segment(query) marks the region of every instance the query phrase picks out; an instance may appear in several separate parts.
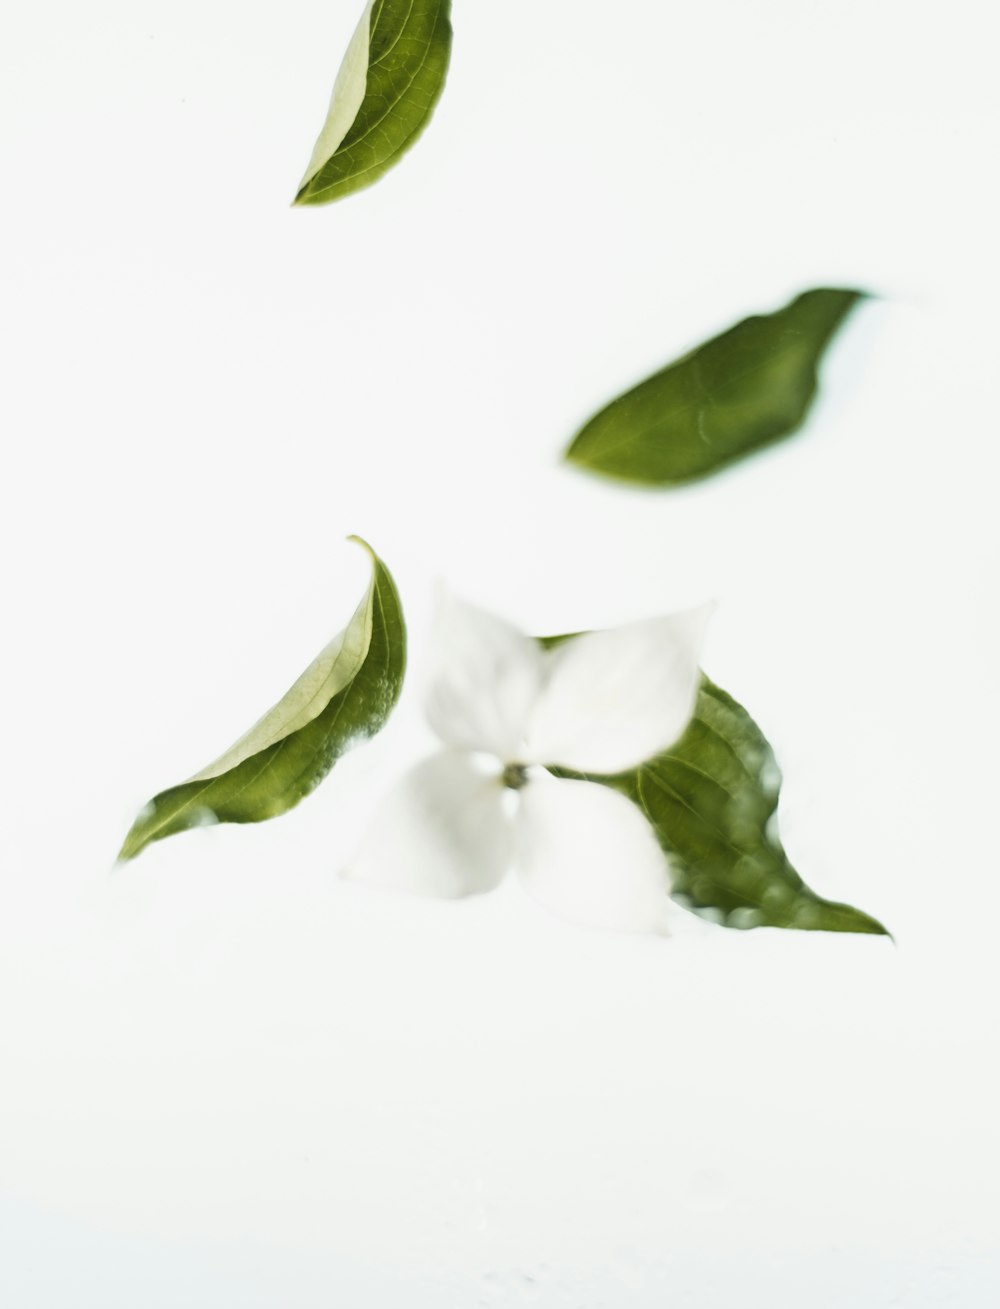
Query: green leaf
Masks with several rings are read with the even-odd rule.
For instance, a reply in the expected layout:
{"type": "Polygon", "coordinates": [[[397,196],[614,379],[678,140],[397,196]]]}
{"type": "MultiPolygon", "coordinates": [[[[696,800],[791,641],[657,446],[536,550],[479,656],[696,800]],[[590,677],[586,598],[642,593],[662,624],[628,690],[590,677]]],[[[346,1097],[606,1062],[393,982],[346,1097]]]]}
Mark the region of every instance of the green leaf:
{"type": "Polygon", "coordinates": [[[678,485],[704,478],[759,449],[792,434],[803,424],[817,389],[817,363],[835,331],[864,294],[855,290],[815,289],[802,294],[773,315],[748,317],[614,400],[585,424],[566,451],[566,459],[597,473],[635,483],[663,486],[678,485]]]}
{"type": "Polygon", "coordinates": [[[778,836],[776,815],[781,777],[771,746],[745,709],[704,675],[691,722],[678,743],[636,771],[637,799],[672,861],[674,896],[694,909],[721,912],[728,927],[764,926],[877,934],[889,934],[878,921],[850,906],[823,899],[807,887],[789,861],[778,836]]]}
{"type": "MultiPolygon", "coordinates": [[[[637,768],[612,776],[585,775],[554,766],[548,769],[556,776],[581,778],[614,788],[637,804],[650,822],[671,864],[673,896],[681,905],[732,927],[744,929],[761,926],[890,935],[878,921],[851,906],[823,899],[807,887],[788,859],[778,837],[776,816],[781,777],[771,746],[746,710],[703,674],[692,719],[681,738],[668,750],[637,768]]],[[[546,650],[573,639],[576,634],[537,638],[546,650]]]]}
{"type": "Polygon", "coordinates": [[[451,49],[450,0],[369,0],[338,73],[327,117],[294,203],[298,205],[328,203],[374,183],[410,148],[425,127],[444,85],[451,49]]]}
{"type": "Polygon", "coordinates": [[[256,822],[275,817],[294,807],[320,783],[343,753],[382,729],[398,698],[405,672],[406,638],[400,600],[390,573],[365,542],[353,537],[372,557],[372,577],[365,595],[347,627],[333,639],[285,695],[246,735],[214,762],[186,782],[158,794],[142,811],[126,837],[118,859],[131,860],[152,842],[181,831],[217,822],[256,822]]]}

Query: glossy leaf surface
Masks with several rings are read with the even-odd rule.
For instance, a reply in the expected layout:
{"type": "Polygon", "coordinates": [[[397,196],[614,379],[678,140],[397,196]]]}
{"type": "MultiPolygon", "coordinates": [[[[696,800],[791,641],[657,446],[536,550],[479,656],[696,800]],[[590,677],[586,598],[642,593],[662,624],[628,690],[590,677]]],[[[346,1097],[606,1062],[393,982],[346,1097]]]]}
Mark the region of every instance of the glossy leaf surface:
{"type": "Polygon", "coordinates": [[[294,203],[298,205],[328,203],[374,183],[401,157],[423,131],[444,86],[451,50],[450,0],[369,0],[337,76],[328,114],[294,203]]]}
{"type": "Polygon", "coordinates": [[[692,720],[677,745],[636,771],[637,798],[672,861],[674,896],[694,909],[720,912],[727,927],[771,926],[802,929],[887,934],[882,924],[855,908],[823,899],[807,887],[790,862],[778,837],[776,816],[781,777],[770,745],[745,709],[707,678],[703,678],[692,720]]]}
{"type": "Polygon", "coordinates": [[[398,594],[388,570],[364,543],[360,542],[372,557],[372,576],[368,589],[349,624],[323,651],[283,697],[245,736],[213,763],[186,782],[158,794],[140,814],[127,836],[118,859],[131,860],[152,842],[181,831],[218,822],[258,822],[287,812],[319,784],[343,753],[381,729],[396,703],[402,684],[406,658],[405,626],[398,594]]]}
{"type": "MultiPolygon", "coordinates": [[[[652,825],[670,863],[673,896],[680,904],[738,929],[762,926],[889,935],[879,922],[853,907],[821,898],[805,884],[786,856],[777,832],[777,811],[781,777],[771,746],[745,709],[703,675],[692,719],[680,739],[666,751],[636,769],[610,777],[587,775],[587,779],[615,788],[638,805],[652,825]]],[[[572,636],[540,638],[546,648],[570,640],[572,636]]],[[[583,776],[564,769],[551,768],[558,777],[583,776]]]]}
{"type": "Polygon", "coordinates": [[[834,333],[863,295],[855,290],[821,289],[808,290],[773,315],[749,317],[616,398],[583,426],[565,454],[568,461],[600,474],[634,483],[662,486],[680,485],[703,478],[795,432],[804,422],[817,390],[817,364],[834,333]]]}

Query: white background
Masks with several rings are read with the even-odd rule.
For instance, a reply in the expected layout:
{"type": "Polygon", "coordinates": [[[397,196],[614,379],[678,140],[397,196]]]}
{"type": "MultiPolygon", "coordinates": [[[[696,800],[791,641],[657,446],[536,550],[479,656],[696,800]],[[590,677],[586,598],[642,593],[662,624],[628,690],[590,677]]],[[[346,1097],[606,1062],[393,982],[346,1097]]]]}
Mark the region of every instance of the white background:
{"type": "Polygon", "coordinates": [[[453,70],[434,122],[412,154],[374,188],[327,209],[290,209],[359,6],[340,0],[269,4],[214,0],[49,1],[8,14],[0,59],[4,640],[0,934],[0,1302],[12,1309],[600,1309],[987,1308],[1000,1300],[997,1092],[997,693],[995,52],[984,2],[589,0],[456,0],[453,70]],[[813,887],[883,918],[898,941],[701,926],[665,943],[581,931],[548,916],[511,885],[474,904],[414,903],[344,885],[335,876],[388,780],[427,747],[417,692],[431,583],[437,576],[532,631],[599,626],[717,598],[705,668],[757,716],[784,766],[782,824],[790,854],[813,887]],[[837,339],[808,432],[722,477],[678,494],[626,491],[558,466],[560,449],[590,412],[625,386],[736,319],[823,283],[878,291],[837,339]],[[366,580],[350,531],[366,535],[395,571],[410,616],[414,673],[393,724],[291,815],[256,828],[219,828],[167,840],[112,875],[113,854],[138,807],[215,756],[278,696],[352,611],[366,580]]]}

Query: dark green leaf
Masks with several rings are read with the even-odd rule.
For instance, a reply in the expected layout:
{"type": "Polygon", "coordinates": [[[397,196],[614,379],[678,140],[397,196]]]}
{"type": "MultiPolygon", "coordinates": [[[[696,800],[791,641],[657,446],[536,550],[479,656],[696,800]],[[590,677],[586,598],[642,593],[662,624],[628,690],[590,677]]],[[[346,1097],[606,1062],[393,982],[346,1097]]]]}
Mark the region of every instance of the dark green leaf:
{"type": "MultiPolygon", "coordinates": [[[[777,811],[781,776],[770,745],[746,710],[703,674],[694,713],[682,737],[667,751],[639,767],[614,776],[585,776],[591,781],[616,789],[640,807],[651,823],[671,865],[673,897],[686,907],[722,920],[725,926],[740,928],[763,926],[889,935],[879,922],[853,907],[823,899],[807,887],[786,856],[777,833],[777,811]]],[[[573,638],[575,634],[537,638],[546,650],[573,638]]],[[[571,778],[585,775],[552,766],[553,775],[571,778]]]]}
{"type": "Polygon", "coordinates": [[[671,749],[637,770],[638,800],[672,861],[674,895],[694,909],[721,912],[728,927],[772,926],[816,930],[887,934],[883,925],[855,908],[823,899],[806,886],[787,858],[778,836],[776,815],[781,777],[770,745],[745,709],[707,678],[703,678],[692,720],[681,739],[671,749]]]}
{"type": "Polygon", "coordinates": [[[217,822],[258,822],[287,812],[318,785],[345,751],[381,730],[397,700],[405,672],[406,636],[399,596],[389,572],[364,542],[359,541],[372,558],[372,577],[367,592],[347,627],[330,643],[280,701],[247,734],[214,763],[187,782],[158,794],[142,811],[127,836],[118,859],[132,859],[153,841],[191,828],[217,822]]]}
{"type": "Polygon", "coordinates": [[[295,201],[297,205],[328,203],[370,185],[385,173],[415,141],[428,121],[444,85],[451,49],[450,0],[370,0],[338,73],[327,118],[295,201]]]}
{"type": "Polygon", "coordinates": [[[803,424],[817,389],[817,363],[834,332],[863,294],[854,290],[816,289],[805,292],[775,314],[751,317],[699,347],[611,402],[584,425],[569,447],[565,458],[594,472],[631,482],[664,486],[684,484],[709,475],[759,449],[793,433],[803,424]]]}

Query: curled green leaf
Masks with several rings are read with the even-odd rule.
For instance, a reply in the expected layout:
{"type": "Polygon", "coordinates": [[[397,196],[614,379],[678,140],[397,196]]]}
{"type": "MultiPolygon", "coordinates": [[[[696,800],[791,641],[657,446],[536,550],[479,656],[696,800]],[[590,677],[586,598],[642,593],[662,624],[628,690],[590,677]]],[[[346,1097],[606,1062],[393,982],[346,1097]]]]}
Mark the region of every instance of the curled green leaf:
{"type": "Polygon", "coordinates": [[[817,364],[834,333],[864,294],[854,290],[820,288],[807,291],[771,315],[750,317],[699,347],[612,401],[585,424],[566,451],[566,460],[597,473],[633,483],[661,486],[680,485],[701,479],[762,448],[794,433],[803,424],[817,391],[817,364]]]}
{"type": "Polygon", "coordinates": [[[364,547],[372,561],[372,576],[366,593],[346,628],[331,641],[282,698],[260,721],[221,757],[186,782],[157,794],[139,815],[126,838],[118,859],[131,860],[152,842],[184,830],[218,822],[259,822],[289,811],[321,782],[344,752],[380,731],[398,699],[405,671],[406,637],[400,600],[393,579],[380,559],[358,538],[351,538],[364,547]]]}
{"type": "Polygon", "coordinates": [[[369,0],[338,72],[327,117],[297,195],[295,205],[326,204],[376,182],[416,140],[428,122],[445,82],[451,47],[450,0],[369,0]]]}

